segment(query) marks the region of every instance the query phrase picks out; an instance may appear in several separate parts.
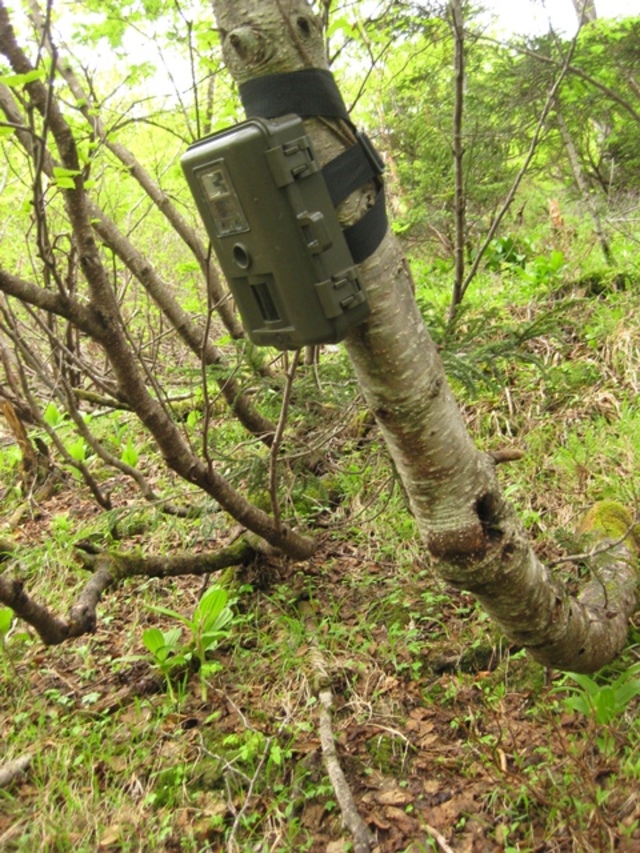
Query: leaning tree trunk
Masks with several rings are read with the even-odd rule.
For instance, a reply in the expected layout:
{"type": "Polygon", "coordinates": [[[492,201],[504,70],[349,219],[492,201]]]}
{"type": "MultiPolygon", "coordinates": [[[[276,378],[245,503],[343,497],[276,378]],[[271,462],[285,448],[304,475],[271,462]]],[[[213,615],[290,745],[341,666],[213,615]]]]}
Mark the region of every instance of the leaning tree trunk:
{"type": "Polygon", "coordinates": [[[582,201],[590,216],[593,224],[593,229],[602,251],[606,263],[610,266],[614,265],[613,254],[595,201],[593,197],[582,169],[576,148],[570,132],[558,102],[556,114],[556,122],[567,153],[572,173],[582,201]]]}
{"type": "MultiPolygon", "coordinates": [[[[637,604],[637,555],[630,536],[616,537],[621,525],[604,525],[603,536],[615,541],[598,578],[575,600],[538,560],[512,507],[504,498],[496,477],[494,460],[474,447],[444,374],[443,365],[413,298],[408,265],[393,234],[388,233],[376,252],[360,266],[372,310],[369,320],[350,333],[345,343],[363,392],[376,418],[404,484],[424,542],[444,580],[472,592],[511,640],[525,647],[539,662],[562,669],[593,672],[614,657],[625,644],[628,621],[637,604]]],[[[262,75],[326,66],[321,27],[306,0],[212,0],[227,64],[237,83],[262,75]]],[[[322,162],[332,159],[343,149],[345,136],[334,121],[307,119],[307,128],[322,162]]],[[[345,225],[356,220],[373,201],[374,192],[372,186],[353,194],[338,211],[345,225]]]]}
{"type": "MultiPolygon", "coordinates": [[[[581,166],[572,136],[566,123],[559,103],[557,103],[556,119],[559,131],[568,156],[573,176],[583,202],[592,220],[595,233],[599,242],[605,260],[608,265],[613,266],[614,260],[610,244],[605,232],[596,204],[590,192],[589,187],[581,166]]],[[[594,23],[597,19],[597,12],[593,0],[573,0],[579,26],[589,23],[594,23]]]]}
{"type": "Polygon", "coordinates": [[[454,77],[455,93],[453,117],[453,153],[455,184],[454,195],[455,249],[454,282],[449,316],[452,320],[464,294],[464,283],[465,261],[464,256],[466,232],[466,200],[464,184],[464,149],[463,132],[465,73],[465,59],[464,24],[461,0],[451,0],[449,6],[450,22],[454,43],[454,77]]]}
{"type": "Polygon", "coordinates": [[[578,19],[580,25],[587,23],[591,23],[597,20],[597,12],[595,6],[594,0],[573,0],[573,3],[578,19]]]}

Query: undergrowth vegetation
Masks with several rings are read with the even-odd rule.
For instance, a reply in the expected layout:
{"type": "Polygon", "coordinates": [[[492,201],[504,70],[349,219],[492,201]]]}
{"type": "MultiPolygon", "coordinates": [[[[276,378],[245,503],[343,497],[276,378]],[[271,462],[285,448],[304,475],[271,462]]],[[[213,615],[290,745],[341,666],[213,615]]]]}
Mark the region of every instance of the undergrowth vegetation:
{"type": "MultiPolygon", "coordinates": [[[[0,731],[6,760],[30,755],[29,771],[0,791],[0,849],[9,851],[349,851],[334,792],[321,759],[315,686],[320,677],[332,685],[335,732],[346,775],[362,815],[376,834],[382,851],[439,849],[435,828],[457,851],[634,851],[640,845],[640,628],[632,627],[626,653],[596,676],[559,675],[532,664],[518,648],[509,647],[469,597],[437,581],[416,538],[402,489],[372,422],[363,408],[343,351],[328,347],[317,364],[300,367],[282,451],[280,493],[284,515],[321,532],[318,554],[304,564],[272,557],[219,579],[132,580],[104,596],[95,635],[46,650],[8,609],[0,610],[0,731]],[[316,457],[324,460],[321,472],[296,464],[316,457]]],[[[588,278],[551,251],[515,261],[499,246],[452,326],[444,321],[448,299],[448,270],[414,259],[418,300],[439,346],[476,442],[487,452],[515,448],[524,456],[500,472],[509,496],[524,518],[542,558],[573,587],[586,575],[576,524],[593,500],[614,498],[636,508],[640,491],[640,299],[638,267],[629,266],[615,277],[593,271],[588,278]]],[[[197,510],[168,515],[163,501],[143,501],[128,478],[105,469],[52,405],[45,418],[68,453],[56,494],[39,499],[19,493],[19,452],[6,442],[0,454],[4,532],[19,546],[19,572],[35,596],[64,612],[85,579],[74,555],[78,547],[137,548],[143,554],[213,547],[232,532],[228,518],[213,503],[200,500],[197,510]],[[71,461],[89,465],[111,495],[113,509],[99,509],[71,461]]],[[[125,411],[92,415],[92,430],[174,502],[190,510],[192,496],[185,484],[168,482],[145,438],[125,411]]],[[[211,452],[233,483],[256,495],[265,489],[269,453],[258,442],[248,443],[236,424],[216,409],[211,452]]],[[[175,406],[194,442],[201,438],[203,413],[192,398],[185,413],[175,406]]],[[[280,402],[272,384],[258,392],[275,420],[280,402]]],[[[175,368],[176,397],[191,385],[189,374],[175,368]]]]}

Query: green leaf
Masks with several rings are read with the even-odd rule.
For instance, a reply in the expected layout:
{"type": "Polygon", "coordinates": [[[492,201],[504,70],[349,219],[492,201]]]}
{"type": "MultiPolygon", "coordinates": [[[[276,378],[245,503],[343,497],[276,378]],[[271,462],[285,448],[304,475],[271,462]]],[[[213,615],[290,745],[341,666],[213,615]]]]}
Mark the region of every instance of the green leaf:
{"type": "Polygon", "coordinates": [[[282,749],[278,743],[274,743],[271,747],[269,756],[271,760],[275,765],[279,767],[282,765],[283,757],[283,753],[282,749]]]}
{"type": "Polygon", "coordinates": [[[617,705],[621,711],[625,710],[630,701],[640,695],[640,680],[631,678],[621,683],[617,680],[612,686],[614,691],[617,705]]]}
{"type": "MultiPolygon", "coordinates": [[[[207,590],[200,600],[194,611],[193,617],[193,621],[200,629],[203,633],[219,627],[216,623],[220,619],[227,604],[228,596],[224,588],[215,586],[207,590]]],[[[221,623],[220,627],[229,620],[225,618],[221,623]]]]}
{"type": "Polygon", "coordinates": [[[187,423],[188,427],[192,429],[196,427],[201,417],[200,413],[196,409],[190,411],[187,417],[187,423]]]}
{"type": "Polygon", "coordinates": [[[205,652],[212,651],[217,647],[222,640],[229,636],[229,632],[225,631],[217,631],[213,632],[209,632],[202,635],[200,642],[201,647],[205,652]]]}
{"type": "Polygon", "coordinates": [[[80,174],[80,170],[76,169],[71,169],[55,166],[52,170],[53,175],[55,178],[68,177],[72,177],[76,176],[80,174]]]}
{"type": "Polygon", "coordinates": [[[595,716],[596,722],[600,725],[604,725],[612,721],[617,712],[615,697],[613,690],[609,685],[601,687],[594,701],[595,709],[595,716]]]}
{"type": "Polygon", "coordinates": [[[6,636],[11,626],[14,614],[11,608],[6,607],[0,609],[0,640],[3,640],[6,636]]]}
{"type": "Polygon", "coordinates": [[[166,646],[164,636],[160,629],[154,627],[145,630],[142,635],[142,639],[145,646],[152,655],[157,656],[159,651],[166,646]]]}
{"type": "Polygon", "coordinates": [[[170,617],[179,621],[186,626],[191,627],[193,623],[188,618],[177,612],[159,605],[149,605],[149,609],[160,614],[170,617]]]}
{"type": "Polygon", "coordinates": [[[200,674],[201,678],[207,678],[217,673],[223,669],[222,665],[217,661],[212,661],[201,664],[200,669],[200,674]]]}
{"type": "Polygon", "coordinates": [[[74,461],[82,462],[86,460],[87,445],[85,441],[81,436],[76,441],[69,445],[67,449],[69,454],[74,461]]]}
{"type": "Polygon", "coordinates": [[[37,80],[45,79],[46,71],[44,68],[38,68],[22,74],[0,75],[0,82],[11,88],[21,87],[37,80]]]}
{"type": "Polygon", "coordinates": [[[121,459],[124,463],[132,467],[136,466],[139,460],[139,454],[132,440],[131,436],[129,436],[126,444],[122,452],[121,459]]]}
{"type": "Polygon", "coordinates": [[[597,682],[588,675],[577,673],[568,673],[566,676],[576,682],[585,692],[589,696],[594,697],[599,692],[600,688],[597,682]]]}
{"type": "Polygon", "coordinates": [[[54,167],[52,171],[53,175],[53,183],[61,189],[75,189],[75,178],[80,174],[80,170],[74,170],[61,167],[54,167]]]}
{"type": "Polygon", "coordinates": [[[46,423],[52,427],[58,426],[61,422],[63,417],[60,411],[53,402],[49,402],[46,408],[43,416],[46,423]]]}

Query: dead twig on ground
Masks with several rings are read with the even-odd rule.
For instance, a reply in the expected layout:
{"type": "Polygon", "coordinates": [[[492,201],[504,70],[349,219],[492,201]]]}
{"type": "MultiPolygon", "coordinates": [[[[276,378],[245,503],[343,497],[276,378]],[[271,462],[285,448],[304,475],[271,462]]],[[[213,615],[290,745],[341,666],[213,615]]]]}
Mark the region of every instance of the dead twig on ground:
{"type": "MultiPolygon", "coordinates": [[[[375,838],[359,813],[339,760],[333,733],[331,709],[333,705],[333,695],[329,682],[328,670],[322,654],[317,645],[313,641],[311,656],[313,671],[312,685],[319,702],[319,732],[324,763],[342,815],[344,825],[351,834],[354,844],[354,853],[370,853],[375,842],[375,838]]],[[[313,619],[309,613],[305,619],[311,638],[315,637],[315,625],[313,619]]]]}
{"type": "Polygon", "coordinates": [[[438,845],[441,850],[445,853],[454,853],[453,848],[450,847],[447,842],[443,835],[436,829],[428,824],[426,824],[425,827],[426,831],[431,835],[438,845]]]}
{"type": "Polygon", "coordinates": [[[354,853],[370,853],[374,840],[373,835],[359,813],[340,763],[336,748],[333,734],[331,710],[333,703],[333,695],[330,688],[319,690],[318,697],[320,705],[319,710],[319,731],[324,762],[346,827],[352,835],[354,843],[354,853]]]}
{"type": "Polygon", "coordinates": [[[12,781],[20,776],[27,770],[31,763],[32,759],[32,755],[26,752],[25,754],[13,760],[0,765],[0,788],[7,787],[12,781]]]}

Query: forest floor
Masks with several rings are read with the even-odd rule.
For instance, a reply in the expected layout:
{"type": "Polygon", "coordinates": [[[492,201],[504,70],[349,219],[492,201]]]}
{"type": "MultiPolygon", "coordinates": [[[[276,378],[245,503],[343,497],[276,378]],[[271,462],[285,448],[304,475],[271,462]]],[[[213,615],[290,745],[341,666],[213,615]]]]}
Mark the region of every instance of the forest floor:
{"type": "MultiPolygon", "coordinates": [[[[136,582],[109,596],[96,635],[47,652],[35,643],[5,675],[20,687],[6,685],[0,707],[0,731],[5,748],[16,738],[34,756],[32,769],[0,798],[0,850],[300,850],[340,852],[352,849],[323,763],[314,686],[319,654],[334,699],[333,726],[340,762],[360,814],[374,834],[379,852],[438,850],[472,853],[495,851],[631,851],[640,850],[640,791],[631,781],[639,769],[637,699],[605,727],[565,706],[554,673],[542,670],[499,639],[470,598],[435,581],[420,561],[374,560],[362,545],[333,544],[329,535],[316,556],[302,567],[279,559],[247,570],[242,580],[254,590],[240,600],[232,638],[217,652],[221,670],[209,680],[206,699],[201,696],[199,675],[192,672],[174,701],[138,638],[145,625],[168,623],[140,602],[136,582]],[[235,832],[237,848],[228,847],[229,829],[240,815],[235,832]],[[139,636],[132,649],[133,625],[139,636]]],[[[47,536],[47,520],[69,510],[75,518],[95,513],[93,504],[79,505],[75,489],[44,502],[37,517],[22,526],[21,537],[30,543],[47,536]]],[[[177,610],[189,609],[202,582],[183,578],[170,584],[154,582],[154,600],[177,610]]],[[[636,644],[625,657],[626,665],[640,658],[636,644]]]]}
{"type": "MultiPolygon", "coordinates": [[[[1,657],[0,734],[4,761],[30,754],[29,768],[0,792],[0,851],[206,851],[346,853],[354,848],[326,769],[320,738],[318,684],[332,690],[331,722],[339,761],[359,812],[375,839],[371,849],[382,853],[436,851],[463,853],[596,853],[640,850],[640,628],[632,626],[627,651],[596,678],[579,681],[541,668],[501,638],[470,596],[442,584],[426,561],[398,488],[391,494],[392,472],[363,466],[353,474],[350,503],[327,515],[317,554],[304,564],[271,557],[244,569],[236,579],[234,613],[229,635],[214,652],[215,671],[175,670],[167,681],[143,644],[143,631],[153,625],[166,632],[178,624],[157,606],[189,614],[203,591],[203,579],[131,580],[103,597],[96,634],[48,650],[13,627],[1,657]],[[378,503],[366,501],[368,488],[378,496],[378,503]]],[[[573,327],[565,315],[566,339],[576,357],[558,365],[563,381],[519,385],[529,461],[505,466],[505,479],[536,539],[542,560],[557,560],[586,498],[608,494],[598,474],[615,458],[619,477],[637,472],[639,417],[636,405],[610,447],[599,443],[600,429],[623,423],[624,382],[634,380],[626,360],[595,382],[590,366],[598,359],[612,365],[619,350],[593,352],[575,340],[573,327]],[[558,434],[572,422],[588,423],[574,443],[566,433],[556,456],[542,450],[533,426],[540,398],[556,415],[558,434]]],[[[104,516],[85,489],[69,478],[61,491],[31,507],[12,532],[32,594],[52,599],[62,614],[85,579],[72,554],[78,531],[104,516]]],[[[165,519],[161,533],[133,524],[126,530],[126,547],[174,552],[192,544],[212,549],[229,538],[219,514],[207,537],[165,519]]],[[[495,397],[466,407],[469,424],[491,423],[497,445],[510,438],[494,416],[495,397]]],[[[111,486],[119,525],[139,500],[131,485],[114,476],[111,486]]],[[[620,328],[634,315],[625,309],[606,340],[621,343],[620,328]]],[[[577,584],[579,568],[564,564],[567,583],[577,584]]],[[[520,415],[511,409],[508,418],[513,434],[520,415]]],[[[533,346],[546,353],[551,343],[538,338],[533,346]]],[[[368,466],[381,455],[372,443],[368,466]]],[[[546,429],[548,447],[559,440],[546,429]]]]}

